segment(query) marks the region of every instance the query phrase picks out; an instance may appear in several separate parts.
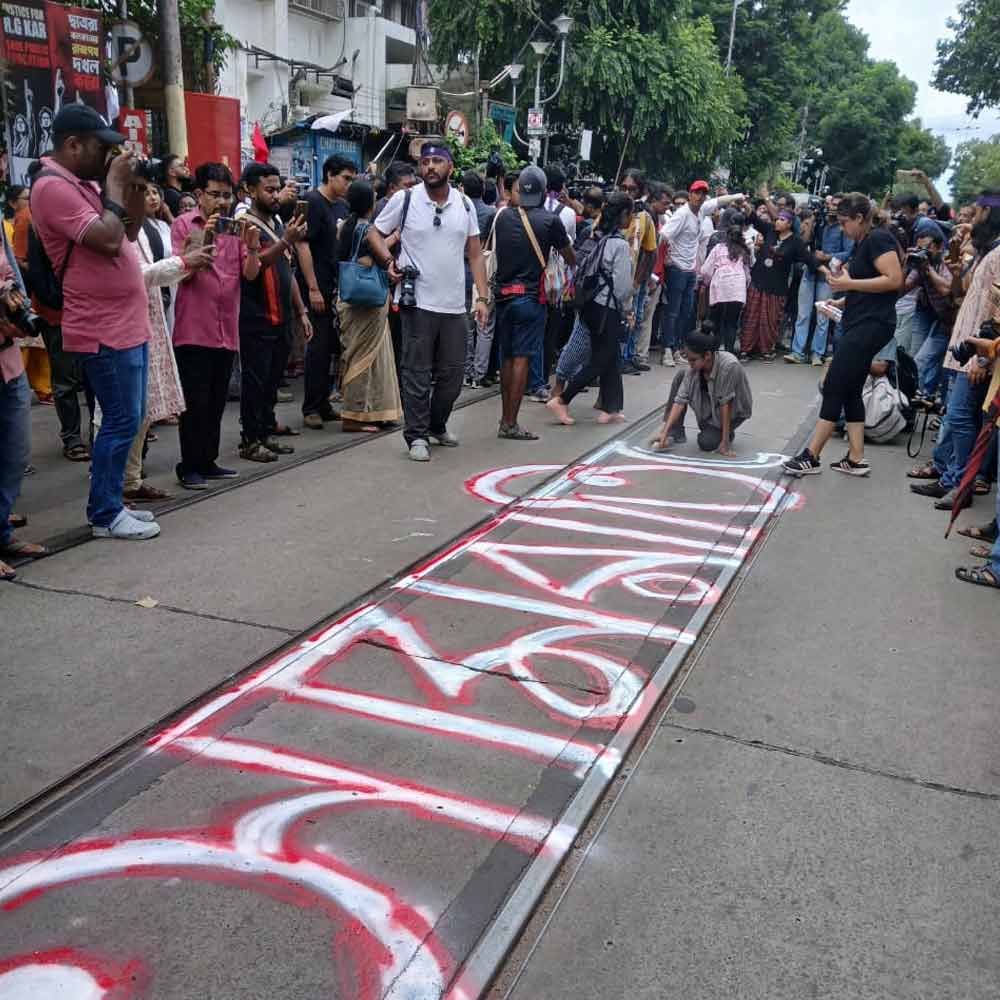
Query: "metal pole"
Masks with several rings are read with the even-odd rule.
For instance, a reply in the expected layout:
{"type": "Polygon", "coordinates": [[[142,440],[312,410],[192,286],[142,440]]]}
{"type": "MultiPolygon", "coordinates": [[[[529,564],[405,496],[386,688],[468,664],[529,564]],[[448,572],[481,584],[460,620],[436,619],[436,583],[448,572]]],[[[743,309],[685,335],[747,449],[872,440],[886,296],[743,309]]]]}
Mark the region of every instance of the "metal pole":
{"type": "Polygon", "coordinates": [[[733,5],[732,9],[730,30],[728,46],[728,51],[725,66],[725,72],[728,77],[731,66],[736,22],[737,8],[740,0],[733,0],[733,5]]]}
{"type": "MultiPolygon", "coordinates": [[[[124,84],[125,96],[125,106],[129,108],[135,108],[134,97],[134,91],[128,77],[128,61],[120,62],[120,69],[124,84]]],[[[127,0],[119,0],[118,9],[119,16],[123,22],[128,21],[128,13],[127,0]]],[[[118,55],[116,52],[116,59],[118,55]]]]}
{"type": "MultiPolygon", "coordinates": [[[[535,83],[534,108],[541,108],[541,57],[536,57],[536,79],[535,83]]],[[[532,164],[538,166],[538,157],[535,153],[532,157],[532,164]]],[[[529,140],[532,138],[529,132],[529,140]]]]}
{"type": "Polygon", "coordinates": [[[164,93],[167,119],[168,145],[169,151],[183,158],[188,155],[188,143],[186,121],[178,0],[160,0],[161,30],[161,42],[163,62],[164,93]]]}

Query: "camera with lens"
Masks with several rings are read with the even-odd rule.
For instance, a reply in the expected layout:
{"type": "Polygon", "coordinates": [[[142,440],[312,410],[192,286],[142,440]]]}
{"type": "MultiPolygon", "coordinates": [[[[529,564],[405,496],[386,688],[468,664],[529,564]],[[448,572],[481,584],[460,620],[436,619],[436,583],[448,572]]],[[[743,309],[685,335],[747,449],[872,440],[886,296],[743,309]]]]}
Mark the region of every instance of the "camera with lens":
{"type": "Polygon", "coordinates": [[[911,267],[917,267],[925,265],[929,262],[929,252],[925,249],[915,248],[908,251],[906,258],[907,265],[911,267]]]}
{"type": "Polygon", "coordinates": [[[16,330],[4,336],[4,331],[0,329],[0,349],[7,348],[15,344],[14,336],[34,337],[38,335],[39,331],[38,327],[39,319],[32,311],[27,302],[22,301],[17,307],[11,308],[4,303],[0,305],[0,316],[16,330]]]}
{"type": "Polygon", "coordinates": [[[419,269],[411,265],[406,265],[400,269],[401,276],[400,289],[399,306],[405,308],[412,308],[416,307],[415,287],[417,278],[421,275],[419,269]]]}
{"type": "Polygon", "coordinates": [[[162,172],[162,160],[153,158],[148,159],[135,159],[133,170],[135,176],[152,183],[162,184],[164,180],[162,172]]]}
{"type": "MultiPolygon", "coordinates": [[[[954,346],[950,350],[955,361],[961,365],[967,364],[976,354],[975,347],[966,342],[954,346]]],[[[980,339],[992,341],[1000,337],[1000,333],[996,330],[992,321],[986,321],[981,327],[977,335],[980,339]]]]}

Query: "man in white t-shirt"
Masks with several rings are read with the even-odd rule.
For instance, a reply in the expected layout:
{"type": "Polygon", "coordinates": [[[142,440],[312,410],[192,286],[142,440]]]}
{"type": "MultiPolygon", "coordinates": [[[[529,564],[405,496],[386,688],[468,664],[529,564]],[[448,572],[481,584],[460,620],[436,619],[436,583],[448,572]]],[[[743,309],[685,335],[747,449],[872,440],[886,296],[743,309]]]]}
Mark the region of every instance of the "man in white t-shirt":
{"type": "Polygon", "coordinates": [[[716,209],[744,198],[744,194],[733,194],[707,200],[709,186],[705,180],[696,180],[690,185],[687,204],[677,208],[665,224],[661,236],[668,244],[669,261],[664,280],[667,302],[663,325],[664,363],[678,351],[693,323],[698,257],[703,237],[702,220],[709,219],[716,209]]]}
{"type": "Polygon", "coordinates": [[[382,209],[367,237],[375,259],[389,269],[390,279],[397,284],[396,295],[402,323],[401,392],[405,423],[404,434],[413,461],[429,461],[429,442],[448,447],[458,446],[458,439],[447,430],[447,422],[462,387],[466,340],[465,260],[467,255],[477,292],[474,307],[477,322],[484,327],[488,320],[488,288],[476,213],[470,201],[448,182],[454,165],[448,147],[430,141],[422,146],[420,164],[422,183],[396,193],[382,209]],[[397,261],[386,247],[384,237],[400,230],[400,253],[397,261]]]}

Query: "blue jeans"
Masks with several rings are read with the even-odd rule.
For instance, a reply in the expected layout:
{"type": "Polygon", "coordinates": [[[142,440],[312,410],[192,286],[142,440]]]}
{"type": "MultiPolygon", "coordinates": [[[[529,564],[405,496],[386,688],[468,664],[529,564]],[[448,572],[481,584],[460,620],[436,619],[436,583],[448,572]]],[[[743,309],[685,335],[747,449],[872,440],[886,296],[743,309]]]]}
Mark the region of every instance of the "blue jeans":
{"type": "Polygon", "coordinates": [[[98,353],[82,355],[83,368],[102,410],[102,422],[92,450],[90,494],[87,509],[88,521],[94,526],[109,527],[122,509],[125,469],[129,451],[145,413],[148,354],[148,344],[144,344],[124,350],[114,350],[102,345],[98,353]]]}
{"type": "Polygon", "coordinates": [[[910,331],[909,345],[903,345],[912,357],[916,358],[938,321],[936,316],[932,311],[918,307],[914,313],[910,331]]]}
{"type": "Polygon", "coordinates": [[[665,350],[674,350],[679,349],[690,328],[694,314],[696,275],[696,271],[686,271],[670,265],[666,270],[665,292],[667,296],[667,302],[663,314],[661,330],[661,341],[665,350]]]}
{"type": "MultiPolygon", "coordinates": [[[[929,331],[915,357],[918,370],[918,386],[923,395],[932,396],[937,390],[950,337],[950,331],[945,330],[936,318],[930,322],[929,331]]],[[[926,320],[919,309],[914,322],[913,341],[917,338],[918,332],[926,320]]]]}
{"type": "MultiPolygon", "coordinates": [[[[824,279],[813,274],[806,269],[803,273],[800,284],[798,302],[798,313],[792,347],[792,354],[804,359],[815,302],[830,298],[831,294],[830,286],[824,279]]],[[[817,312],[812,344],[812,355],[822,359],[826,352],[830,319],[817,312]]]]}
{"type": "Polygon", "coordinates": [[[948,439],[950,443],[949,455],[942,449],[940,456],[942,464],[938,465],[939,453],[936,447],[934,455],[935,465],[942,470],[941,486],[950,490],[958,486],[981,425],[983,404],[988,386],[986,382],[973,386],[965,373],[959,373],[952,384],[947,411],[948,439]]]}
{"type": "MultiPolygon", "coordinates": [[[[1000,535],[993,546],[990,559],[988,565],[995,575],[1000,579],[1000,535]]],[[[1000,520],[1000,449],[997,449],[998,453],[997,468],[997,483],[995,487],[996,501],[996,516],[1000,520]]]]}
{"type": "MultiPolygon", "coordinates": [[[[9,515],[19,495],[25,469],[30,457],[30,404],[31,394],[26,374],[22,373],[7,383],[0,383],[0,544],[6,545],[10,540],[12,533],[9,523],[9,515]]],[[[5,349],[15,351],[20,347],[14,346],[5,349]]]]}
{"type": "Polygon", "coordinates": [[[547,306],[532,296],[519,296],[515,298],[498,302],[495,312],[495,336],[499,338],[499,350],[501,363],[509,358],[522,357],[535,358],[540,347],[544,348],[544,343],[547,315],[547,306]]]}
{"type": "Polygon", "coordinates": [[[636,293],[634,300],[634,322],[630,330],[628,339],[622,347],[623,360],[630,361],[635,357],[637,336],[642,324],[648,297],[648,289],[645,281],[636,293]]]}

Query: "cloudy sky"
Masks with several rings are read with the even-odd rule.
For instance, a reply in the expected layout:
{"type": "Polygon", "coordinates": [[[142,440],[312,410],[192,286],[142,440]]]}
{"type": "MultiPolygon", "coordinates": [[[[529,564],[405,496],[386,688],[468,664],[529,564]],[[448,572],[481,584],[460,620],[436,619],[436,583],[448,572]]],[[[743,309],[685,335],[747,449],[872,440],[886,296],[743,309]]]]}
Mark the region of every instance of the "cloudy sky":
{"type": "Polygon", "coordinates": [[[1000,132],[1000,113],[984,112],[975,121],[965,114],[965,97],[934,90],[929,83],[933,75],[937,39],[948,34],[946,20],[957,13],[957,2],[952,0],[850,0],[846,13],[849,20],[868,34],[871,56],[878,59],[890,59],[898,65],[902,73],[918,84],[916,111],[925,126],[943,135],[952,147],[969,138],[986,138],[1000,132]]]}

